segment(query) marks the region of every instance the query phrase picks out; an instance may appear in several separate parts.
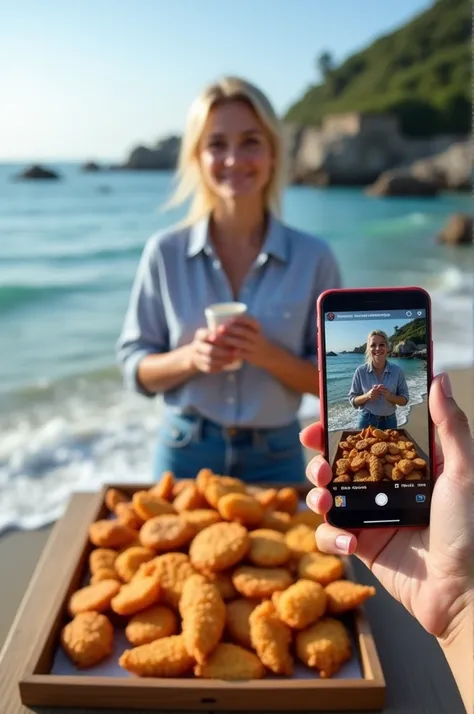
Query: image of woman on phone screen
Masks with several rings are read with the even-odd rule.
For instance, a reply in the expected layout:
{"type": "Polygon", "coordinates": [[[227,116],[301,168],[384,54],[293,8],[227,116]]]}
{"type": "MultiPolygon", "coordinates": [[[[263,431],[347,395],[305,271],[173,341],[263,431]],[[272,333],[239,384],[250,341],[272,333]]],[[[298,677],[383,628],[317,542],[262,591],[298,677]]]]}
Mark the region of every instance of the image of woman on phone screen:
{"type": "Polygon", "coordinates": [[[371,425],[380,429],[397,429],[397,423],[396,408],[404,406],[409,402],[408,388],[404,372],[399,366],[387,361],[387,355],[390,351],[390,343],[387,335],[382,330],[374,330],[369,333],[367,340],[365,362],[357,368],[354,374],[349,394],[349,402],[360,412],[358,425],[361,429],[371,425]]]}

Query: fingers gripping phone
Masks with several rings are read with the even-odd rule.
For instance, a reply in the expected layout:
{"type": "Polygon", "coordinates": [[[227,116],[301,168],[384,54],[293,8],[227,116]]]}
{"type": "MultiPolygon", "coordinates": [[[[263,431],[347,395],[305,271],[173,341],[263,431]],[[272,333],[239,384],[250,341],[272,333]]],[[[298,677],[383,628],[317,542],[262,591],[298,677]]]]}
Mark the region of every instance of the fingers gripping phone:
{"type": "Polygon", "coordinates": [[[325,456],[331,466],[332,479],[328,486],[333,496],[333,505],[326,517],[329,523],[344,529],[359,529],[389,527],[420,527],[428,525],[433,482],[434,458],[434,431],[428,408],[428,395],[432,377],[432,349],[431,304],[428,293],[420,287],[403,288],[343,289],[326,291],[318,298],[318,344],[320,379],[321,419],[324,431],[325,456]]]}

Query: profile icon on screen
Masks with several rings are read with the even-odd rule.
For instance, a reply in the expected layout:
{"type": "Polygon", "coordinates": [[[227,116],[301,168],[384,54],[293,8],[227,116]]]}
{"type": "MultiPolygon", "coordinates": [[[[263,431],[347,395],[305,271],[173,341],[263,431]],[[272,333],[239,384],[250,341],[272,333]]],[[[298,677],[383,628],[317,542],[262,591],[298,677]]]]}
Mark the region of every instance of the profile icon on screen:
{"type": "Polygon", "coordinates": [[[335,318],[334,312],[333,314],[332,312],[327,314],[327,317],[329,321],[333,321],[335,318]]]}

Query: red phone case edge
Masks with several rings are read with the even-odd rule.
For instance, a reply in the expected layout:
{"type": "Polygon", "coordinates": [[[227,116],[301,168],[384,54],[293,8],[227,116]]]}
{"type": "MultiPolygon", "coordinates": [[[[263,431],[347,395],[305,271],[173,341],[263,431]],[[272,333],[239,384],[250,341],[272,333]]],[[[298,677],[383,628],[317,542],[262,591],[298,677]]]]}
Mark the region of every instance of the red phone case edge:
{"type": "MultiPolygon", "coordinates": [[[[322,311],[322,302],[327,295],[348,292],[380,293],[389,292],[406,292],[412,290],[416,290],[422,292],[426,297],[429,307],[430,356],[430,358],[427,362],[428,372],[428,395],[433,379],[433,352],[432,329],[432,303],[430,294],[423,288],[416,286],[398,286],[392,287],[350,288],[328,289],[324,291],[318,296],[316,308],[317,330],[317,348],[319,380],[320,420],[322,430],[324,451],[323,454],[325,459],[328,460],[329,456],[326,452],[326,439],[325,435],[326,431],[324,395],[323,382],[323,370],[319,367],[322,363],[322,331],[320,327],[322,311]]],[[[433,486],[436,449],[435,444],[435,432],[434,427],[429,416],[429,420],[430,442],[432,461],[430,465],[430,481],[433,486]]],[[[329,521],[326,512],[323,519],[330,525],[334,525],[329,521]]],[[[391,526],[379,526],[382,528],[388,528],[391,526]]],[[[362,527],[357,530],[364,530],[362,527]]]]}

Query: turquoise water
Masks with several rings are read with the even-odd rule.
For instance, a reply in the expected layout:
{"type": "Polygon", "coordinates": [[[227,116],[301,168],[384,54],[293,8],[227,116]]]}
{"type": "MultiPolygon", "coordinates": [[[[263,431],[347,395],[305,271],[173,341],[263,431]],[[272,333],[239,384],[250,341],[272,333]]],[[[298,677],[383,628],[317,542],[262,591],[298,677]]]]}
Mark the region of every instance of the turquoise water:
{"type": "MultiPolygon", "coordinates": [[[[123,393],[114,363],[114,347],[121,325],[138,259],[146,239],[153,232],[175,222],[182,213],[162,213],[161,206],[171,190],[170,173],[124,172],[80,173],[78,165],[50,165],[64,176],[60,182],[18,182],[10,180],[23,166],[0,164],[0,330],[2,350],[0,369],[0,529],[14,521],[30,528],[59,514],[71,489],[97,487],[105,480],[147,479],[160,403],[123,393]]],[[[469,210],[471,201],[468,195],[447,195],[432,199],[372,199],[357,189],[319,189],[292,186],[284,196],[284,218],[293,225],[324,237],[332,246],[340,262],[346,286],[421,284],[433,295],[435,327],[435,359],[437,366],[469,363],[472,353],[472,319],[470,308],[472,249],[449,248],[435,244],[434,236],[452,212],[469,210]]],[[[317,400],[305,399],[304,410],[314,413],[317,400]]]]}

